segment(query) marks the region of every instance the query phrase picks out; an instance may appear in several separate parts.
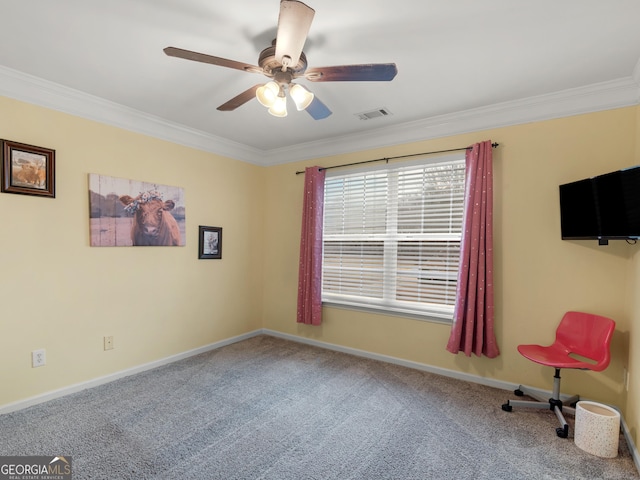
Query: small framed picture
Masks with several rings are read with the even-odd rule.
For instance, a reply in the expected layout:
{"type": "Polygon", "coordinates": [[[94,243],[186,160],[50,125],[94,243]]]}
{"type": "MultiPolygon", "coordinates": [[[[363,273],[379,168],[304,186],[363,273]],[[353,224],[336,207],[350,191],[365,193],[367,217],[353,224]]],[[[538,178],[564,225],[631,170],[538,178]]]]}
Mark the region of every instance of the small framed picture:
{"type": "Polygon", "coordinates": [[[2,140],[2,172],[1,191],[5,193],[12,193],[55,198],[55,150],[20,143],[8,140],[2,140]]]}
{"type": "Polygon", "coordinates": [[[222,259],[222,228],[220,227],[199,226],[199,252],[198,259],[222,259]]]}

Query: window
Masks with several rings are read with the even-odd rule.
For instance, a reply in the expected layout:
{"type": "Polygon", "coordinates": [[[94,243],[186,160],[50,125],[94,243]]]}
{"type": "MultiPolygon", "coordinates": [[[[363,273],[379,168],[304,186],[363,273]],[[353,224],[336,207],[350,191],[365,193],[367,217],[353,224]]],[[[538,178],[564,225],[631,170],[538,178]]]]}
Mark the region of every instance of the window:
{"type": "Polygon", "coordinates": [[[463,156],[455,155],[442,158],[409,163],[388,165],[363,171],[332,174],[328,171],[325,183],[322,298],[324,302],[451,321],[455,301],[463,215],[465,176],[465,161],[463,156]]]}

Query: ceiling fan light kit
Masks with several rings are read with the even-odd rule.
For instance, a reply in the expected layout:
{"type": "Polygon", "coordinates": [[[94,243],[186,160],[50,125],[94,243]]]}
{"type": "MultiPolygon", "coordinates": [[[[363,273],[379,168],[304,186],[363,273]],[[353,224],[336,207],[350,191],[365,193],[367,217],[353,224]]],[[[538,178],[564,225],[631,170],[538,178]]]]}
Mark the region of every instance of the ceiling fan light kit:
{"type": "Polygon", "coordinates": [[[303,49],[315,12],[312,8],[297,0],[281,0],[276,38],[271,45],[263,50],[260,54],[257,66],[169,46],[163,50],[166,55],[235,69],[250,73],[260,73],[272,79],[265,84],[253,86],[218,107],[218,111],[232,111],[249,101],[255,97],[274,116],[283,117],[287,115],[285,89],[289,93],[299,111],[305,110],[316,120],[326,118],[333,112],[305,87],[292,81],[300,77],[315,82],[350,81],[391,81],[397,74],[396,64],[391,63],[335,66],[307,69],[307,60],[303,49]]]}
{"type": "Polygon", "coordinates": [[[267,111],[272,115],[278,117],[287,117],[286,101],[286,97],[284,95],[278,96],[274,102],[267,111]]]}
{"type": "Polygon", "coordinates": [[[298,111],[304,110],[310,105],[314,98],[314,94],[301,85],[290,83],[279,84],[273,80],[256,88],[256,98],[262,105],[268,108],[269,113],[275,116],[282,117],[287,116],[286,107],[286,101],[285,88],[288,88],[289,94],[294,102],[298,111]]]}
{"type": "Polygon", "coordinates": [[[314,98],[314,94],[307,89],[303,86],[299,84],[291,84],[289,88],[289,93],[294,102],[296,106],[298,111],[304,110],[310,105],[314,98]]]}
{"type": "Polygon", "coordinates": [[[256,93],[256,97],[261,104],[267,108],[272,106],[276,100],[280,91],[280,86],[276,82],[272,81],[257,88],[256,93]]]}

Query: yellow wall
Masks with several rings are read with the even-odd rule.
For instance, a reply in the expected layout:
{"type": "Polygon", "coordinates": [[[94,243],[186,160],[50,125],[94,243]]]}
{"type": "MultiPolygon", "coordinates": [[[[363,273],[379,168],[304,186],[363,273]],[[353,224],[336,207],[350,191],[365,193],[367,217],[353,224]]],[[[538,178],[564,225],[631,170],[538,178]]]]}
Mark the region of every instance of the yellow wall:
{"type": "Polygon", "coordinates": [[[56,149],[56,199],[0,193],[2,232],[0,238],[0,406],[46,392],[110,374],[261,328],[262,297],[261,240],[263,225],[263,169],[39,107],[0,97],[0,138],[56,149]],[[88,172],[182,187],[185,191],[187,229],[185,247],[89,247],[88,172]],[[198,225],[223,226],[223,260],[198,260],[198,225]],[[31,350],[46,348],[47,366],[31,368],[31,350]],[[115,350],[103,351],[104,335],[114,336],[115,350]]]}
{"type": "MultiPolygon", "coordinates": [[[[631,320],[633,328],[630,328],[629,335],[629,357],[628,361],[629,381],[629,389],[626,401],[627,408],[625,414],[625,420],[627,423],[636,447],[640,441],[639,433],[640,427],[640,295],[637,294],[640,289],[640,252],[636,252],[630,267],[631,272],[630,274],[631,278],[630,285],[628,289],[629,299],[631,306],[631,320]]],[[[640,164],[640,106],[636,110],[636,164],[640,164]]]]}
{"type": "Polygon", "coordinates": [[[586,397],[624,407],[627,399],[622,386],[623,369],[627,362],[631,314],[626,292],[630,259],[639,247],[619,241],[600,248],[595,241],[564,241],[560,239],[558,185],[635,164],[636,107],[617,110],[511,127],[359,153],[268,168],[266,177],[267,219],[265,233],[266,264],[265,275],[270,281],[265,283],[265,327],[285,333],[504,381],[550,389],[553,371],[526,360],[517,353],[516,346],[522,343],[551,343],[558,322],[565,311],[575,309],[610,316],[617,321],[611,366],[602,373],[563,371],[563,391],[579,393],[586,397]],[[502,354],[494,360],[450,354],[445,349],[450,326],[403,318],[325,307],[323,325],[318,328],[295,324],[298,258],[291,254],[299,249],[300,222],[303,178],[293,172],[314,164],[326,166],[363,160],[458,147],[488,139],[501,143],[494,153],[495,180],[496,330],[502,354]]]}
{"type": "Polygon", "coordinates": [[[640,163],[640,108],[626,108],[285,165],[261,168],[31,105],[0,97],[0,138],[57,149],[57,199],[0,194],[3,229],[0,242],[0,406],[147,363],[262,328],[495,379],[549,389],[552,372],[523,359],[516,351],[517,344],[550,342],[561,315],[570,308],[610,316],[617,321],[611,366],[603,373],[563,372],[563,390],[620,406],[635,437],[639,426],[640,355],[633,354],[639,347],[640,300],[633,294],[640,284],[640,247],[617,242],[602,248],[593,241],[561,241],[559,229],[558,184],[640,163]],[[327,165],[463,146],[486,138],[501,143],[494,152],[495,176],[496,330],[502,354],[495,360],[451,354],[444,349],[450,331],[447,325],[326,307],[323,326],[311,327],[295,324],[298,258],[303,177],[293,172],[314,164],[327,165]],[[87,176],[88,172],[184,187],[187,209],[186,247],[137,248],[129,247],[89,247],[87,176]],[[197,225],[223,226],[223,260],[197,260],[197,225]],[[31,369],[30,351],[40,348],[47,349],[47,366],[31,369]],[[101,344],[104,335],[114,335],[116,349],[105,352],[101,344]],[[625,392],[622,380],[625,366],[631,371],[630,392],[625,392]]]}

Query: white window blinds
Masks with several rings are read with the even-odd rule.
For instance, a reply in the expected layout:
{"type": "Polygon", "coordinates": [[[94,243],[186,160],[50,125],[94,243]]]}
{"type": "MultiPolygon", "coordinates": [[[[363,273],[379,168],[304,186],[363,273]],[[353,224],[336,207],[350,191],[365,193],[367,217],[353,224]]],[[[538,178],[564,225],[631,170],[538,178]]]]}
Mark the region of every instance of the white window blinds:
{"type": "Polygon", "coordinates": [[[323,302],[431,317],[443,320],[451,320],[455,301],[464,198],[465,166],[464,156],[456,155],[435,160],[389,165],[365,171],[342,173],[328,173],[325,182],[323,257],[323,302]]]}

